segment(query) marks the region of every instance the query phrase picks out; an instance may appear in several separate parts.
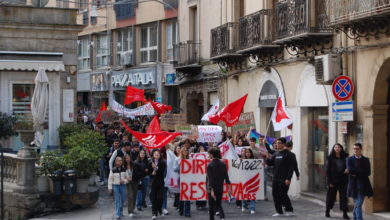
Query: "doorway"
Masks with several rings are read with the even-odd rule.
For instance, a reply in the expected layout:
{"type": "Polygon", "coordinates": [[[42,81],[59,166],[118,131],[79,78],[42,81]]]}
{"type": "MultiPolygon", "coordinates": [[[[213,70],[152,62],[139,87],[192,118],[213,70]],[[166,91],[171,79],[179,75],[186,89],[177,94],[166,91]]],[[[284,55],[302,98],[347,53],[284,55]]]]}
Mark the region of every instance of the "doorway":
{"type": "Polygon", "coordinates": [[[195,124],[195,125],[199,124],[202,116],[203,116],[204,112],[204,100],[203,95],[204,94],[200,93],[193,92],[187,95],[187,122],[190,124],[195,124]]]}

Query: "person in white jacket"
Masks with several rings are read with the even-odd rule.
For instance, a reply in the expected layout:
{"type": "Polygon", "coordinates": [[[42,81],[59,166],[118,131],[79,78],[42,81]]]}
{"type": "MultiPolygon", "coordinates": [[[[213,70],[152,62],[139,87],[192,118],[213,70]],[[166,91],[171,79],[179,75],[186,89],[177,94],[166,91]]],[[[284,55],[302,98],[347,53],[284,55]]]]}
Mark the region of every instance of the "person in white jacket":
{"type": "Polygon", "coordinates": [[[123,215],[123,205],[125,200],[126,194],[126,185],[128,182],[128,176],[126,172],[126,170],[123,166],[123,158],[118,156],[115,160],[115,165],[110,172],[108,182],[108,189],[111,194],[112,190],[114,192],[115,208],[115,215],[116,219],[120,219],[123,215]]]}

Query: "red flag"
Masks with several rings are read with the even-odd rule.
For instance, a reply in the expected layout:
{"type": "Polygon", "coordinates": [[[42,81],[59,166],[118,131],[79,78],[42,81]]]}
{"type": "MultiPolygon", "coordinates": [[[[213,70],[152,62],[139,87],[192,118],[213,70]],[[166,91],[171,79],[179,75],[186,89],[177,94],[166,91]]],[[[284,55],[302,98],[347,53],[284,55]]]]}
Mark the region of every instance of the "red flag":
{"type": "Polygon", "coordinates": [[[174,133],[164,131],[152,133],[149,134],[137,132],[132,130],[122,121],[121,122],[122,124],[128,132],[129,131],[133,136],[135,136],[138,141],[145,147],[149,149],[155,149],[160,148],[164,146],[177,136],[181,135],[181,133],[173,132],[174,133]]]}
{"type": "Polygon", "coordinates": [[[293,123],[293,119],[292,118],[287,111],[285,106],[284,99],[284,95],[285,94],[281,93],[277,100],[274,110],[271,116],[271,119],[273,123],[273,126],[275,131],[279,131],[284,128],[292,124],[293,123]]]}
{"type": "Polygon", "coordinates": [[[157,113],[159,115],[160,115],[168,111],[171,111],[172,109],[172,107],[171,106],[156,102],[150,101],[150,102],[157,113]]]}
{"type": "Polygon", "coordinates": [[[239,99],[227,105],[216,114],[214,115],[209,116],[209,121],[215,124],[216,124],[221,120],[225,122],[226,126],[230,127],[237,123],[238,121],[246,100],[248,94],[245,95],[239,99]]]}
{"type": "Polygon", "coordinates": [[[147,135],[148,134],[150,133],[161,132],[160,125],[159,121],[157,116],[154,116],[154,117],[146,131],[147,135]]]}
{"type": "Polygon", "coordinates": [[[128,85],[126,92],[126,94],[124,102],[125,106],[127,104],[131,104],[132,102],[139,101],[146,101],[144,97],[144,91],[143,89],[139,89],[129,86],[128,85]]]}
{"type": "Polygon", "coordinates": [[[104,101],[101,106],[95,121],[96,123],[101,121],[101,115],[102,111],[106,111],[107,109],[106,103],[104,101]]]}

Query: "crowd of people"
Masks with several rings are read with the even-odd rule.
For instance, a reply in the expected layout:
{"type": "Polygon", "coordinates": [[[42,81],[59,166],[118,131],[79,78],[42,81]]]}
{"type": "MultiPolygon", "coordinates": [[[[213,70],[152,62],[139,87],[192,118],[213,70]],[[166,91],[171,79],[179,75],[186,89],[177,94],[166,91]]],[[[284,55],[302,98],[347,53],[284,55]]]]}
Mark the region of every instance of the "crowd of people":
{"type": "MultiPolygon", "coordinates": [[[[115,204],[115,215],[119,220],[123,215],[122,205],[127,201],[128,211],[128,216],[133,217],[136,211],[140,212],[147,208],[147,201],[151,201],[152,209],[152,219],[169,214],[167,206],[168,189],[165,185],[164,180],[167,170],[167,151],[172,151],[176,157],[174,168],[174,172],[180,173],[180,164],[183,159],[189,159],[192,153],[208,152],[210,160],[207,170],[207,179],[208,201],[195,201],[196,209],[205,209],[208,202],[210,219],[214,219],[214,215],[219,215],[221,219],[225,218],[223,209],[221,205],[222,187],[224,182],[229,185],[230,183],[226,168],[221,161],[221,153],[218,147],[225,140],[230,139],[235,148],[242,149],[238,151],[241,159],[263,159],[265,170],[271,172],[273,175],[264,175],[264,183],[272,176],[272,194],[276,212],[273,216],[293,216],[293,208],[288,193],[289,188],[294,172],[298,181],[300,175],[295,154],[291,152],[293,145],[291,141],[287,142],[285,138],[278,138],[272,145],[268,144],[264,136],[257,138],[250,137],[249,133],[239,132],[232,135],[228,132],[223,132],[223,137],[221,143],[199,143],[194,139],[177,137],[163,148],[150,150],[140,144],[138,140],[125,130],[119,122],[115,122],[108,126],[100,122],[91,127],[104,136],[107,144],[107,152],[100,161],[100,185],[108,184],[109,191],[113,193],[115,204]]],[[[326,164],[328,183],[328,191],[326,201],[326,217],[330,217],[330,211],[333,207],[338,190],[340,197],[340,208],[343,212],[343,219],[349,219],[348,215],[347,196],[354,198],[355,206],[353,213],[355,219],[362,219],[361,207],[365,196],[372,196],[372,190],[368,180],[370,173],[369,160],[361,155],[362,146],[356,143],[354,147],[355,155],[349,158],[340,144],[335,144],[326,164]]],[[[180,216],[191,217],[191,201],[180,201],[179,193],[174,193],[174,205],[180,216]]],[[[144,132],[151,120],[147,116],[131,120],[126,120],[126,124],[134,131],[144,132]]],[[[236,200],[236,206],[243,212],[249,211],[250,215],[256,212],[256,200],[240,201],[236,200]]],[[[264,184],[265,197],[267,201],[267,184],[264,184]]]]}

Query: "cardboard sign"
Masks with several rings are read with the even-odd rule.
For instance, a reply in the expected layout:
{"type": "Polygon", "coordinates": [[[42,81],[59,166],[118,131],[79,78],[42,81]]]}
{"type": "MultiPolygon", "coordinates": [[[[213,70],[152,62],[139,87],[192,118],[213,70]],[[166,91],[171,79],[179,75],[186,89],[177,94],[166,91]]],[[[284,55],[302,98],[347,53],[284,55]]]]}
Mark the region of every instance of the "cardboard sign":
{"type": "MultiPolygon", "coordinates": [[[[238,159],[236,160],[224,160],[227,166],[229,178],[231,182],[232,196],[238,200],[264,200],[264,174],[263,161],[260,159],[238,159]]],[[[182,161],[180,169],[180,200],[185,201],[193,201],[206,200],[208,199],[206,182],[206,173],[209,160],[188,159],[182,161]]],[[[227,187],[225,183],[224,187],[223,200],[228,200],[227,187]]]]}
{"type": "Polygon", "coordinates": [[[221,141],[222,139],[222,127],[218,126],[197,126],[198,128],[198,136],[197,141],[200,142],[206,143],[211,142],[215,142],[217,143],[221,141]]]}
{"type": "Polygon", "coordinates": [[[233,125],[232,129],[233,133],[237,132],[238,131],[244,131],[245,133],[249,131],[251,126],[254,127],[255,127],[255,123],[254,116],[253,112],[246,112],[248,113],[243,113],[241,114],[238,122],[234,125],[233,125]]]}
{"type": "Polygon", "coordinates": [[[181,137],[185,139],[186,138],[190,138],[192,135],[192,127],[191,125],[187,125],[183,124],[184,125],[175,125],[175,132],[179,132],[182,133],[181,137]]]}
{"type": "Polygon", "coordinates": [[[160,118],[160,126],[162,130],[175,130],[175,125],[186,124],[186,115],[184,114],[173,114],[169,113],[167,114],[162,114],[160,118]]]}

